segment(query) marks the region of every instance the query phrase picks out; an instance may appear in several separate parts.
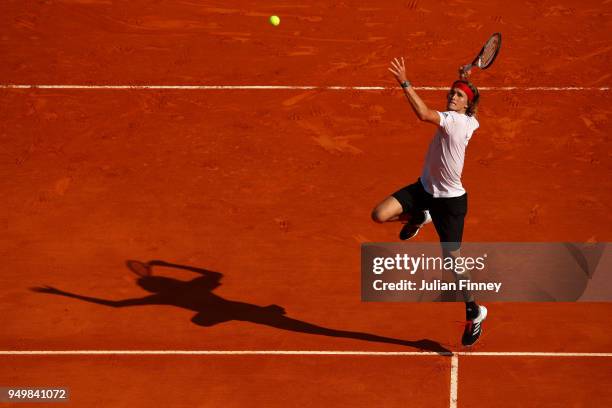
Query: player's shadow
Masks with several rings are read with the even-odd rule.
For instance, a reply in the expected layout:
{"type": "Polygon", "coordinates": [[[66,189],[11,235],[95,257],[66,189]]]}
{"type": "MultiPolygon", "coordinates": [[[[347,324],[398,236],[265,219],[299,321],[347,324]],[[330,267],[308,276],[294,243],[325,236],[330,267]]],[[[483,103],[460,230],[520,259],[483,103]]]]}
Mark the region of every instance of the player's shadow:
{"type": "Polygon", "coordinates": [[[148,305],[173,305],[196,312],[191,321],[199,326],[209,327],[221,323],[235,320],[252,322],[285,330],[318,335],[356,339],[366,341],[395,344],[412,347],[445,355],[452,353],[435,341],[427,339],[412,341],[392,338],[366,333],[331,329],[288,317],[284,309],[277,305],[261,306],[225,299],[213,293],[214,289],[220,286],[221,273],[195,267],[173,264],[156,260],[145,263],[134,261],[127,261],[128,267],[139,276],[136,284],[152,294],[144,297],[119,300],[109,300],[72,293],[48,286],[31,288],[33,291],[70,297],[93,303],[114,307],[122,307],[148,305]],[[150,270],[155,266],[168,267],[191,271],[201,275],[189,281],[184,281],[172,278],[152,275],[150,270]]]}

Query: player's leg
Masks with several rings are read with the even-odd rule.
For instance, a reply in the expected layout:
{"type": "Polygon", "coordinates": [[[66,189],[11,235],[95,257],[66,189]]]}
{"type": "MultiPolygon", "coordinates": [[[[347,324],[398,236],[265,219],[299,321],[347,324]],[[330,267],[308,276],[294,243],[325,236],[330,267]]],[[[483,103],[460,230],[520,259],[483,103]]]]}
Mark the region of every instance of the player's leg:
{"type": "Polygon", "coordinates": [[[398,237],[402,240],[406,240],[415,236],[424,224],[431,222],[431,218],[427,209],[429,201],[431,197],[424,189],[419,179],[414,183],[399,190],[394,193],[373,209],[371,217],[374,221],[380,223],[394,221],[398,221],[404,224],[398,237]]]}
{"type": "Polygon", "coordinates": [[[431,194],[427,193],[421,183],[420,178],[416,182],[392,194],[401,204],[404,212],[399,216],[399,220],[405,224],[398,235],[401,240],[406,240],[416,236],[421,227],[426,223],[431,222],[431,218],[428,209],[432,198],[431,194]]]}
{"type": "Polygon", "coordinates": [[[419,180],[417,182],[407,186],[395,192],[384,200],[374,208],[371,215],[373,220],[379,223],[399,221],[399,222],[406,223],[419,219],[419,214],[422,213],[423,207],[422,187],[419,180]]]}
{"type": "MultiPolygon", "coordinates": [[[[456,259],[461,256],[460,250],[464,226],[464,222],[467,211],[467,193],[460,197],[434,199],[432,203],[431,212],[433,222],[440,239],[444,259],[449,257],[456,259]]],[[[477,341],[482,332],[482,323],[486,317],[488,311],[484,306],[480,306],[476,303],[472,293],[467,290],[461,290],[462,299],[465,303],[467,321],[461,342],[465,345],[472,345],[477,341]]],[[[458,285],[460,280],[470,280],[469,272],[458,273],[457,271],[453,271],[453,276],[458,285]]]]}
{"type": "Polygon", "coordinates": [[[378,223],[381,223],[393,221],[399,221],[401,216],[403,212],[403,208],[401,203],[393,196],[389,196],[374,208],[371,214],[372,220],[378,223]]]}
{"type": "MultiPolygon", "coordinates": [[[[460,197],[446,198],[436,198],[432,200],[430,212],[433,220],[434,225],[439,237],[441,245],[443,257],[455,259],[460,257],[460,251],[464,226],[464,220],[467,213],[467,194],[460,197]]],[[[473,315],[471,308],[473,300],[473,296],[468,292],[462,292],[462,299],[466,304],[466,317],[470,319],[473,315]]],[[[465,275],[459,274],[453,271],[452,275],[452,279],[456,281],[460,279],[464,279],[465,275]]]]}

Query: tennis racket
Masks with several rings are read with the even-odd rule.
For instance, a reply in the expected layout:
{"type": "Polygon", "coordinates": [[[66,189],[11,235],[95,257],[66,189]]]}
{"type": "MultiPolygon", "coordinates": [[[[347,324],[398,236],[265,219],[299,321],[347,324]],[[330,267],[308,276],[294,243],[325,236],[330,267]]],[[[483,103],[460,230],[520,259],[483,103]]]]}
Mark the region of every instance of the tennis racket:
{"type": "Polygon", "coordinates": [[[492,65],[500,50],[502,41],[501,33],[495,33],[489,38],[471,64],[467,64],[459,68],[460,77],[465,80],[471,73],[472,68],[476,67],[483,70],[488,68],[492,65]]]}

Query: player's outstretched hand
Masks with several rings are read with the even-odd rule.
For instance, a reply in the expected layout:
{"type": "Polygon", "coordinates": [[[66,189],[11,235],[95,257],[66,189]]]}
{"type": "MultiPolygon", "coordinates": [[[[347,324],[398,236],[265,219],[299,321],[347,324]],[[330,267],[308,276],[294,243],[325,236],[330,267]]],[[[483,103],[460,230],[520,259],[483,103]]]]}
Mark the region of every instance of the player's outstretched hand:
{"type": "Polygon", "coordinates": [[[391,65],[392,66],[387,69],[394,75],[396,79],[400,84],[405,81],[407,81],[405,66],[404,59],[403,57],[400,57],[400,59],[396,58],[395,57],[393,61],[391,61],[391,65]]]}

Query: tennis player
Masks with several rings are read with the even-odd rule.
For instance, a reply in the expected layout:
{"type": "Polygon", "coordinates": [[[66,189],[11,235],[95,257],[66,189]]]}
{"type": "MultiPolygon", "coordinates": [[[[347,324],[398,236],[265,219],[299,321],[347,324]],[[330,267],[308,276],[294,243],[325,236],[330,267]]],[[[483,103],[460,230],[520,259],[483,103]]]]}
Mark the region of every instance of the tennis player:
{"type": "MultiPolygon", "coordinates": [[[[421,175],[416,182],[397,191],[377,205],[372,212],[372,219],[378,223],[397,221],[404,223],[399,235],[402,240],[410,239],[416,235],[422,226],[432,221],[438,234],[442,247],[443,257],[456,259],[460,253],[465,217],[467,213],[467,194],[461,183],[461,178],[467,144],[479,125],[475,116],[479,100],[479,93],[476,87],[466,79],[460,79],[453,83],[447,96],[447,111],[441,112],[430,109],[418,95],[407,78],[404,60],[395,58],[389,69],[398,81],[414,112],[420,120],[433,124],[437,129],[428,149],[421,175]]],[[[487,309],[475,302],[472,294],[464,291],[462,296],[466,306],[466,323],[462,339],[462,345],[470,346],[478,340],[482,332],[482,323],[487,315],[487,309]]],[[[466,279],[465,275],[454,274],[455,280],[466,279]]],[[[461,77],[466,78],[465,72],[461,77]]]]}

